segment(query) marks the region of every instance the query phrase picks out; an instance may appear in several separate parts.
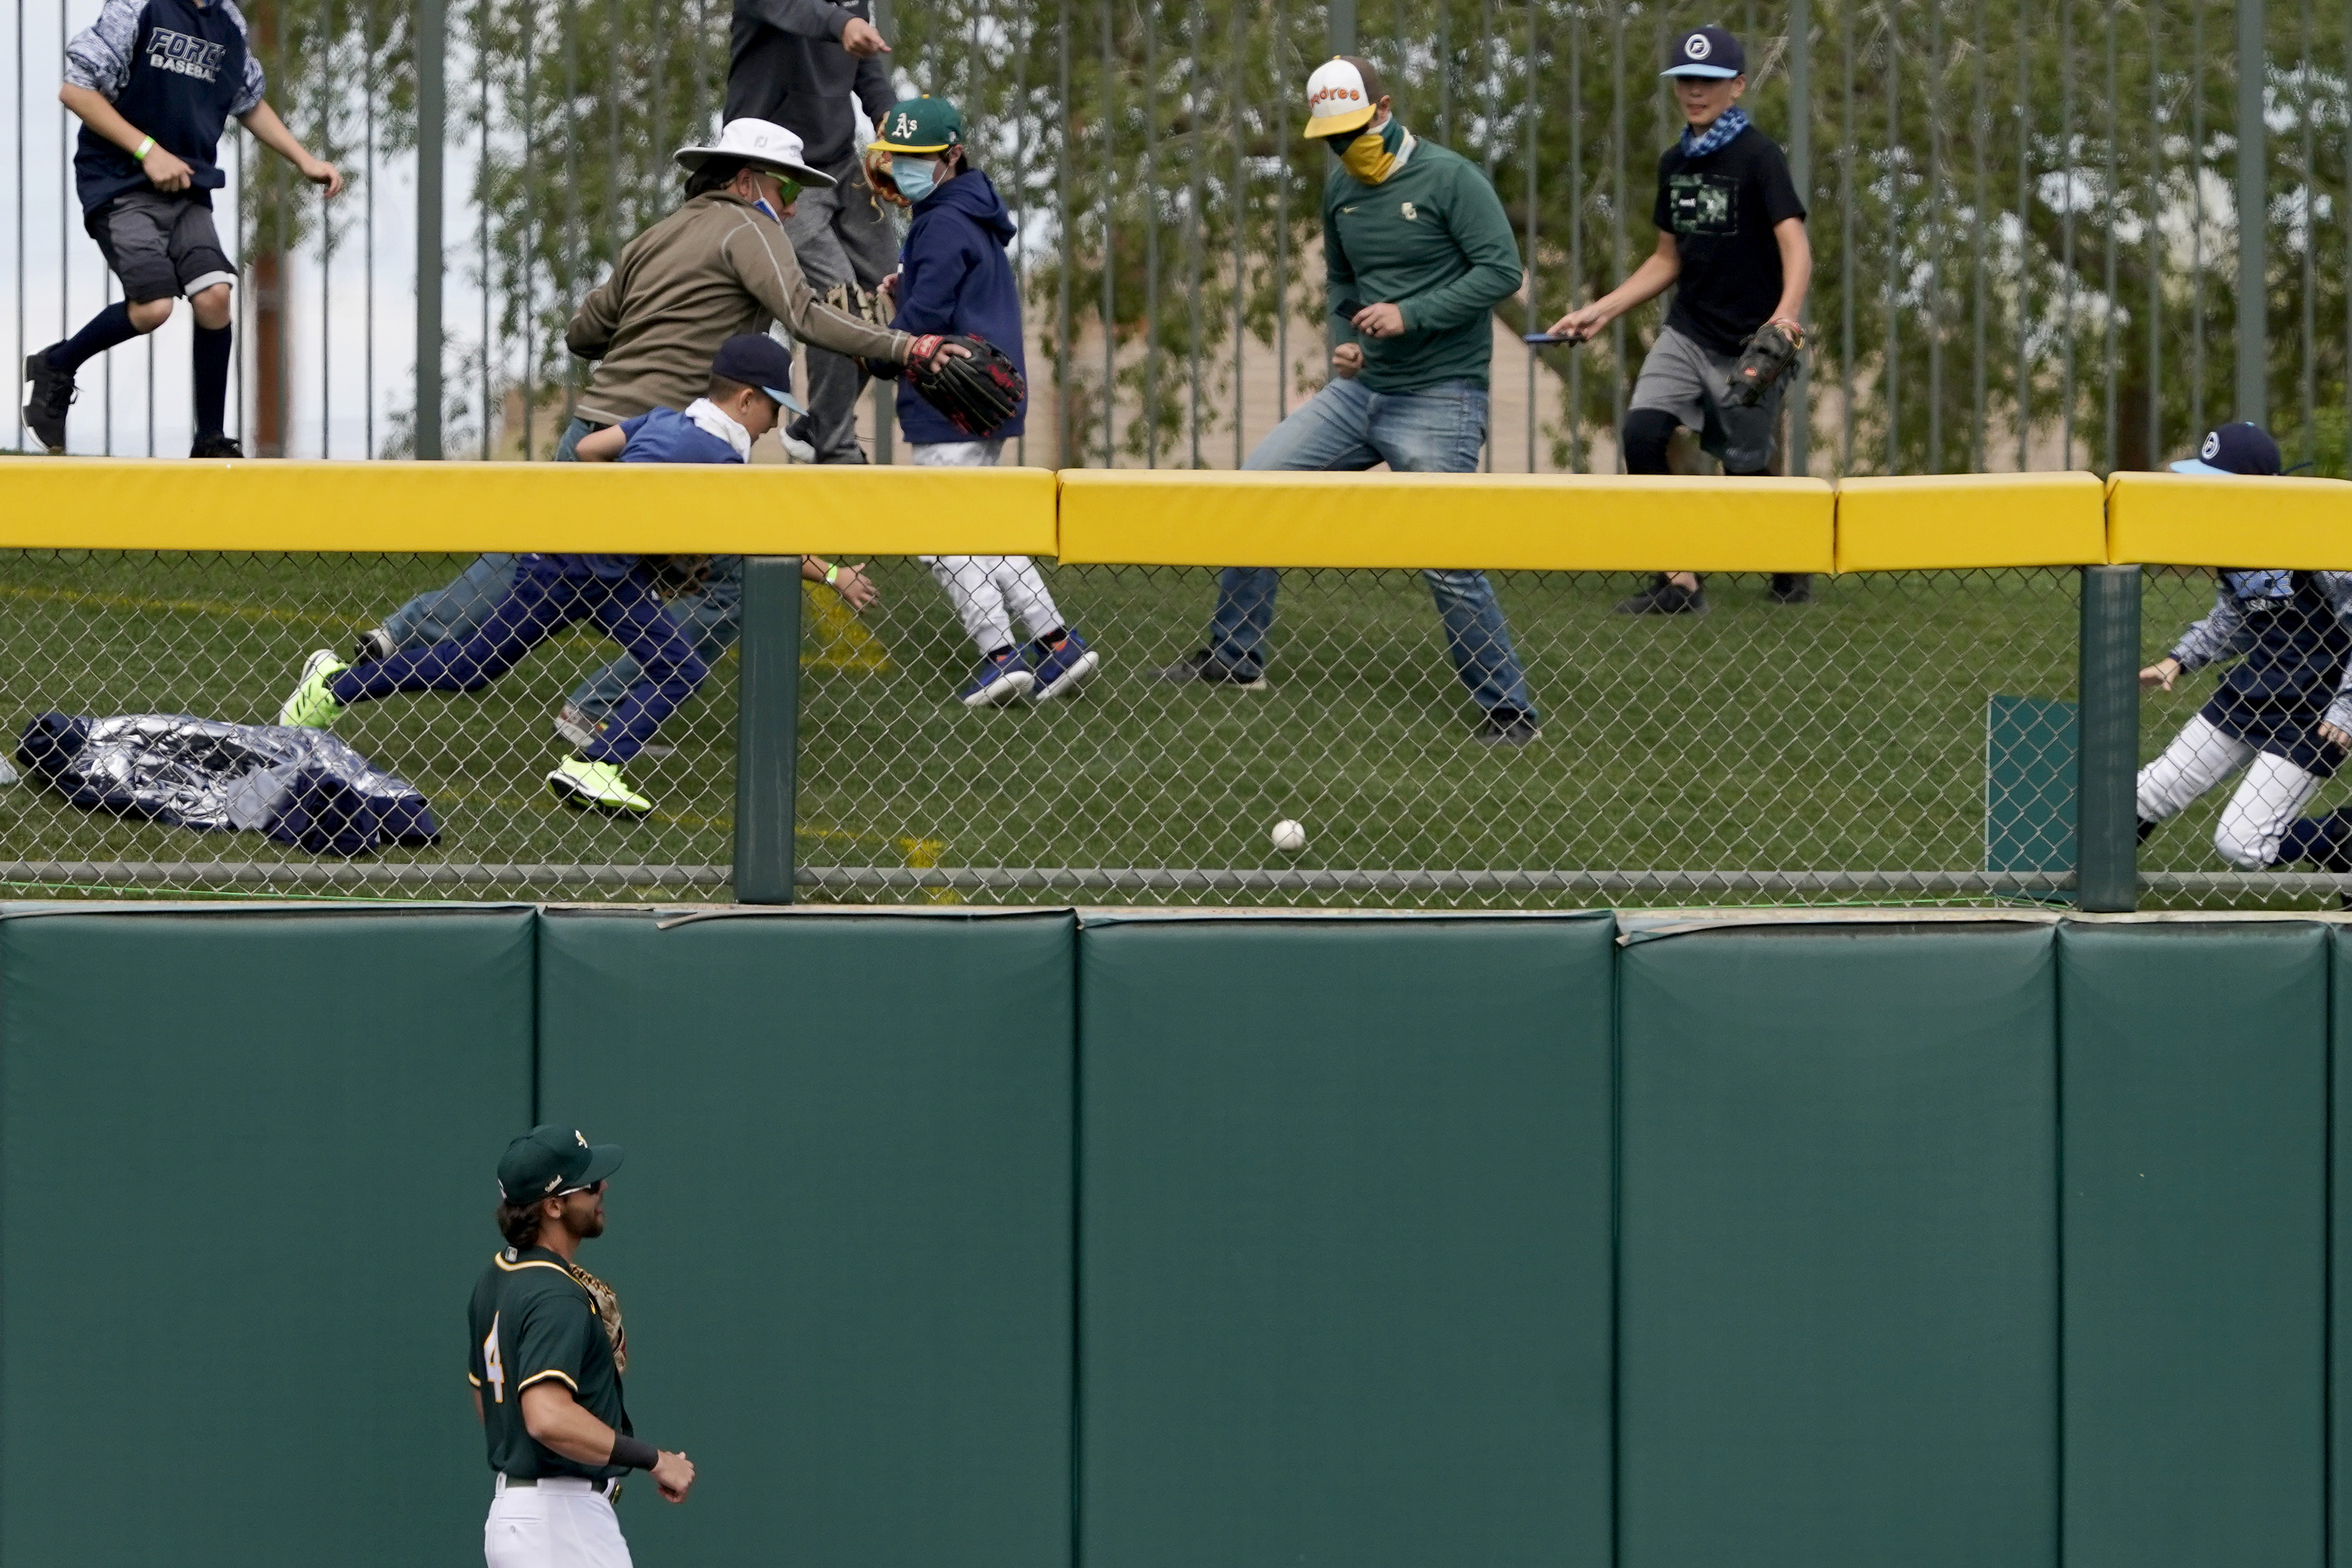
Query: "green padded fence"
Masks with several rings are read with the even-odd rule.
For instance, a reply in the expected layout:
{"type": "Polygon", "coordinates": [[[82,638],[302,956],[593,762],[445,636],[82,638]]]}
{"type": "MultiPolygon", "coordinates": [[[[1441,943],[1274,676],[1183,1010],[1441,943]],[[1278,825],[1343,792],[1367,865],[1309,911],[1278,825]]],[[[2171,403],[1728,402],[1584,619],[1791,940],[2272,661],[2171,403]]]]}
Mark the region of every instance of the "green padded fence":
{"type": "Polygon", "coordinates": [[[488,1484],[460,1372],[463,1297],[493,1247],[491,1163],[534,1111],[628,1146],[590,1263],[622,1292],[639,1429],[694,1454],[703,1479],[682,1510],[633,1485],[621,1510],[640,1563],[1362,1568],[1440,1562],[1627,1568],[2347,1563],[2343,1304],[2330,1259],[2352,1255],[2332,1056],[2352,1035],[2352,928],[2309,921],[1617,925],[1605,916],[1354,917],[450,910],[43,911],[0,907],[0,1560],[18,1565],[473,1563],[488,1484]]]}
{"type": "Polygon", "coordinates": [[[479,1562],[485,1488],[481,1447],[462,1373],[464,1292],[496,1242],[486,1160],[529,1114],[535,917],[526,909],[376,914],[62,915],[0,921],[0,1559],[14,1568],[143,1563],[410,1565],[479,1562]]]}
{"type": "Polygon", "coordinates": [[[1151,1568],[1607,1563],[1608,1558],[1611,925],[1606,920],[1430,921],[1141,919],[1090,922],[1081,931],[1080,1560],[1101,1568],[1151,1568]]]}

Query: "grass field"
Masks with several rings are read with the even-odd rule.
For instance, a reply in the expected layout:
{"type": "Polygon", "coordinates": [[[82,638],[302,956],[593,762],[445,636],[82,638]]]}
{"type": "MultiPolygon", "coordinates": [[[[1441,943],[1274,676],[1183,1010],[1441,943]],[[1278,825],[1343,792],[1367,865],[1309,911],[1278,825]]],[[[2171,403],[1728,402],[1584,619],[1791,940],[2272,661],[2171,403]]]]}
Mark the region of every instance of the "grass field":
{"type": "MultiPolygon", "coordinates": [[[[2060,571],[1823,578],[1810,606],[1771,606],[1759,577],[1716,578],[1704,619],[1631,619],[1608,613],[1634,580],[1590,574],[1513,574],[1497,584],[1546,722],[1543,740],[1516,752],[1481,748],[1424,585],[1408,573],[1296,572],[1284,584],[1269,691],[1168,686],[1149,672],[1198,647],[1215,587],[1212,572],[1134,568],[1049,571],[1062,610],[1106,653],[1105,669],[1077,701],[973,712],[952,700],[972,653],[921,564],[890,560],[876,564],[884,603],[857,624],[813,591],[804,638],[799,851],[803,864],[849,866],[1432,868],[1968,869],[1983,864],[1984,703],[1989,693],[2071,697],[2075,676],[2074,578],[2060,571]],[[1279,855],[1265,836],[1283,816],[1307,825],[1306,851],[1279,855]]],[[[12,554],[0,554],[0,674],[12,732],[35,712],[175,711],[266,721],[310,647],[334,647],[464,564],[448,557],[12,554]]],[[[659,809],[642,824],[583,816],[557,805],[540,781],[563,752],[547,722],[567,689],[606,656],[593,632],[561,637],[484,695],[395,699],[353,710],[338,732],[428,795],[445,827],[438,847],[386,853],[365,865],[468,863],[724,867],[730,854],[734,710],[732,658],[660,737],[676,750],[630,770],[659,809]]],[[[0,791],[0,860],[318,862],[253,835],[210,835],[79,812],[38,787],[0,791]]],[[[2147,600],[2151,655],[2210,602],[2202,579],[2152,577],[2147,600]]],[[[2209,801],[2149,846],[2146,865],[2214,870],[2209,801]]],[[[724,888],[532,885],[446,890],[541,897],[712,898],[724,888]]],[[[2152,753],[2203,697],[2204,681],[2146,704],[2143,749],[2152,753]]],[[[331,890],[368,891],[363,865],[331,890]]]]}

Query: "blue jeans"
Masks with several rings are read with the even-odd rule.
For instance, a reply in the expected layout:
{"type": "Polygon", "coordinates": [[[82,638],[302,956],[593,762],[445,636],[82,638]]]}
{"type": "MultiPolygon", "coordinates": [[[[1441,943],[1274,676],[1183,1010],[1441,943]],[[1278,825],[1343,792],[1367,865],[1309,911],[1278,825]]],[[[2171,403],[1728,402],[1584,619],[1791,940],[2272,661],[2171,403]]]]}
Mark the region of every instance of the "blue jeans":
{"type": "MultiPolygon", "coordinates": [[[[1358,471],[1385,460],[1394,471],[1475,472],[1487,422],[1488,393],[1474,384],[1459,380],[1402,393],[1374,393],[1354,379],[1336,377],[1268,434],[1244,464],[1246,470],[1358,471]]],[[[1444,627],[1450,657],[1478,708],[1535,713],[1503,612],[1484,573],[1431,569],[1423,572],[1444,627]]],[[[1280,574],[1274,568],[1225,568],[1211,629],[1211,656],[1222,664],[1253,678],[1263,671],[1280,574]]]]}
{"type": "MultiPolygon", "coordinates": [[[[461,641],[478,633],[509,591],[519,557],[510,553],[488,553],[478,558],[458,578],[443,587],[416,596],[385,619],[383,626],[396,650],[406,651],[446,641],[461,641]]],[[[712,666],[740,637],[742,563],[740,556],[715,556],[703,589],[671,602],[667,608],[706,666],[712,666]]],[[[584,679],[566,701],[599,724],[612,719],[641,679],[643,670],[636,659],[625,655],[584,679]]],[[[573,461],[578,442],[599,426],[574,417],[558,445],[556,461],[573,461]]]]}
{"type": "Polygon", "coordinates": [[[565,570],[543,555],[520,556],[505,591],[477,629],[460,637],[353,667],[334,677],[330,689],[344,704],[381,699],[395,693],[431,690],[473,692],[497,679],[534,649],[576,621],[589,621],[628,650],[641,675],[613,713],[613,721],[580,753],[588,760],[624,763],[641,751],[663,720],[692,695],[709,672],[641,567],[616,581],[565,570]]]}

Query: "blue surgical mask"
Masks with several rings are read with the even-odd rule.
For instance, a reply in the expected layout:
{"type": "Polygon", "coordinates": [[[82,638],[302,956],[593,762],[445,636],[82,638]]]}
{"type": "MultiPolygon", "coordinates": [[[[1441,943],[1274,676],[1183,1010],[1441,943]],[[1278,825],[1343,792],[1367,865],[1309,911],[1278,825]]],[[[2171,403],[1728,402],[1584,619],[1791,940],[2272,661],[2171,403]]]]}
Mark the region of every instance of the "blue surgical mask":
{"type": "Polygon", "coordinates": [[[929,160],[910,160],[902,163],[894,160],[890,173],[902,195],[910,203],[920,201],[936,188],[936,164],[929,160]]]}
{"type": "Polygon", "coordinates": [[[784,221],[780,213],[763,196],[755,200],[755,205],[781,226],[784,221]]]}

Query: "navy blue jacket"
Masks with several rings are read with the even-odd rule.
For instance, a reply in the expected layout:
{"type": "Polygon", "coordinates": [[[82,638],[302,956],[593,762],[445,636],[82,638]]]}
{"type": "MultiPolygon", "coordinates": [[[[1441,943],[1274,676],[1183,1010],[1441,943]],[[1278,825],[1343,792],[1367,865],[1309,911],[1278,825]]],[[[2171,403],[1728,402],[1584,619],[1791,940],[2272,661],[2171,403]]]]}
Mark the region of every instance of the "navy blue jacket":
{"type": "MultiPolygon", "coordinates": [[[[1016,230],[1004,205],[985,173],[967,170],[915,204],[913,222],[902,249],[896,329],[914,334],[951,333],[979,337],[1004,350],[1026,378],[1017,283],[1006,250],[1016,230]]],[[[903,380],[898,394],[898,414],[907,439],[913,443],[951,443],[971,440],[903,380]]],[[[1024,430],[1025,395],[1022,406],[991,438],[1017,437],[1024,430]]]]}

